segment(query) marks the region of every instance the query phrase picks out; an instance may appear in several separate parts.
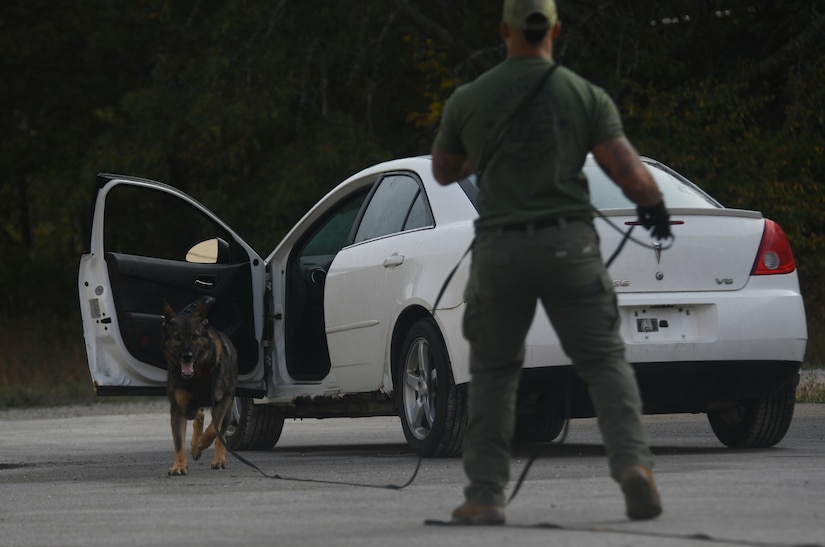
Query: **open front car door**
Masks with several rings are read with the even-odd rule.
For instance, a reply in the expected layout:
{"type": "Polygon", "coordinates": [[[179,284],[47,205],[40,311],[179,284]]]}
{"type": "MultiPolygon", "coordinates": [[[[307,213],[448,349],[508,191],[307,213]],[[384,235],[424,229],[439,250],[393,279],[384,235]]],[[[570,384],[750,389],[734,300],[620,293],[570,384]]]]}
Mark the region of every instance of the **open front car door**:
{"type": "Polygon", "coordinates": [[[210,323],[232,340],[238,352],[239,378],[238,396],[259,397],[265,395],[264,358],[262,345],[264,292],[266,271],[264,261],[216,216],[196,201],[172,187],[149,180],[112,175],[99,175],[88,252],[81,257],[78,280],[80,305],[89,366],[96,392],[100,395],[164,395],[166,387],[166,366],[161,347],[161,327],[165,301],[180,313],[187,313],[202,297],[208,302],[210,323]]]}

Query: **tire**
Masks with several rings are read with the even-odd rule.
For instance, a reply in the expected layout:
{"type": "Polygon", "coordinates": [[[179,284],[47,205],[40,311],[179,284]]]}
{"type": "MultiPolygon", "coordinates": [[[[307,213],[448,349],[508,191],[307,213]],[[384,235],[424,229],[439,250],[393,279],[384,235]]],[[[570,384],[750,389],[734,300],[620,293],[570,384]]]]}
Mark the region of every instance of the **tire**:
{"type": "Polygon", "coordinates": [[[460,455],[467,422],[466,386],[456,386],[452,378],[449,355],[444,341],[434,320],[426,318],[416,322],[408,332],[403,343],[399,361],[395,369],[395,394],[404,433],[409,445],[420,457],[451,457],[460,455]]]}
{"type": "Polygon", "coordinates": [[[787,387],[770,397],[742,402],[738,406],[723,410],[708,412],[708,419],[714,433],[722,443],[731,448],[764,448],[773,446],[782,440],[790,427],[795,405],[795,387],[787,387]]]}
{"type": "Polygon", "coordinates": [[[267,450],[273,447],[279,439],[284,425],[284,418],[278,411],[276,407],[269,405],[257,405],[249,398],[235,397],[232,407],[232,419],[226,433],[226,439],[228,447],[237,450],[267,450]]]}
{"type": "Polygon", "coordinates": [[[517,416],[514,437],[514,443],[522,444],[527,443],[545,443],[550,442],[557,438],[564,428],[566,420],[562,418],[551,418],[546,416],[546,414],[540,411],[535,413],[517,416]]]}

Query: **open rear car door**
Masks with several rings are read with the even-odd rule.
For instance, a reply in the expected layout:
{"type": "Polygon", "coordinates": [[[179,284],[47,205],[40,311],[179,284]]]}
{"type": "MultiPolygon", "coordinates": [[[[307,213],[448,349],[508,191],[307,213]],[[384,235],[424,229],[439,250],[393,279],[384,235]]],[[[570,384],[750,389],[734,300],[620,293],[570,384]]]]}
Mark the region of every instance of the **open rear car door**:
{"type": "Polygon", "coordinates": [[[257,397],[265,395],[264,358],[262,345],[265,262],[216,216],[192,198],[172,187],[149,180],[113,175],[99,175],[88,252],[81,257],[78,280],[80,305],[89,366],[96,392],[100,395],[164,395],[166,387],[166,366],[161,347],[161,329],[164,301],[180,313],[185,313],[203,297],[209,304],[208,321],[232,340],[238,352],[239,378],[238,395],[257,397]]]}

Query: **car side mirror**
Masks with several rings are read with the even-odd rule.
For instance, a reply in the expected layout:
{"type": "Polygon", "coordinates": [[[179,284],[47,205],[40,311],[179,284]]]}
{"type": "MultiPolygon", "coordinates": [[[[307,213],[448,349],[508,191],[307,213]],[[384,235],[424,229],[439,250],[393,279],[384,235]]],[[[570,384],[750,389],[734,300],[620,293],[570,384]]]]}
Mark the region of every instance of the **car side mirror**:
{"type": "Polygon", "coordinates": [[[229,244],[222,239],[215,237],[196,244],[190,248],[185,257],[186,262],[205,264],[228,263],[230,252],[229,244]]]}

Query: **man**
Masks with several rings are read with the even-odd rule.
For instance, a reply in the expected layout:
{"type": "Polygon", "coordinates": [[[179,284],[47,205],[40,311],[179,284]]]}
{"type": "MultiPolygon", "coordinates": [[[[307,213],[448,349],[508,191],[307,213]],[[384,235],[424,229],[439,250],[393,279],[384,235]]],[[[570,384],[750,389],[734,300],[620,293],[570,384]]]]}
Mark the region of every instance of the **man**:
{"type": "Polygon", "coordinates": [[[470,345],[469,423],[465,439],[463,464],[470,483],[465,489],[465,502],[452,513],[453,524],[504,524],[504,489],[509,479],[510,449],[514,429],[516,393],[524,354],[524,341],[539,299],[578,375],[587,383],[607,452],[611,476],[621,485],[629,519],[651,519],[661,514],[661,503],[651,470],[653,461],[641,419],[641,401],[634,373],[625,358],[615,294],[599,251],[586,180],[581,170],[588,151],[637,207],[642,224],[659,240],[671,236],[668,214],[659,189],[624,135],[618,110],[605,92],[563,67],[557,67],[525,109],[510,121],[510,129],[492,151],[485,150],[523,98],[536,88],[553,63],[553,41],[561,32],[553,0],[505,0],[500,33],[507,49],[507,60],[470,83],[458,88],[445,106],[440,131],[432,147],[433,176],[443,185],[467,177],[485,164],[481,177],[473,261],[465,295],[467,303],[462,330],[470,345]]]}

